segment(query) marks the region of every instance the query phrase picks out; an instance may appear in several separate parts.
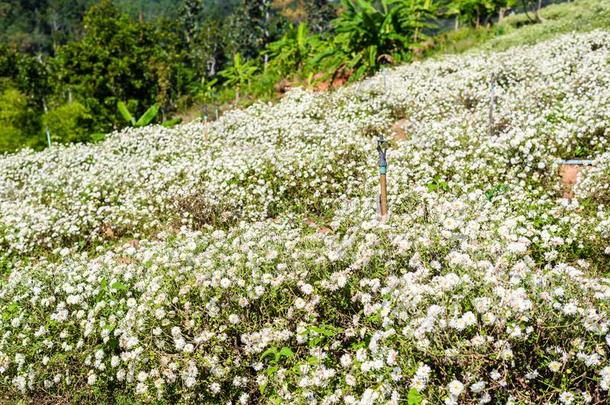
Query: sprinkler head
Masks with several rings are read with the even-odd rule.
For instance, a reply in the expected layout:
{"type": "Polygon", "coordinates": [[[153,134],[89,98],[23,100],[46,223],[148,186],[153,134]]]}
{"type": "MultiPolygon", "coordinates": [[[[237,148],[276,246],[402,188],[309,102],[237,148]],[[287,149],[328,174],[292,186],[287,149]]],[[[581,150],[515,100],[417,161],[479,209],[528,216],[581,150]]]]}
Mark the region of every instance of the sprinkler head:
{"type": "Polygon", "coordinates": [[[388,146],[388,142],[383,136],[383,134],[380,134],[377,141],[377,150],[379,153],[379,164],[380,168],[387,168],[386,151],[387,153],[388,146]]]}

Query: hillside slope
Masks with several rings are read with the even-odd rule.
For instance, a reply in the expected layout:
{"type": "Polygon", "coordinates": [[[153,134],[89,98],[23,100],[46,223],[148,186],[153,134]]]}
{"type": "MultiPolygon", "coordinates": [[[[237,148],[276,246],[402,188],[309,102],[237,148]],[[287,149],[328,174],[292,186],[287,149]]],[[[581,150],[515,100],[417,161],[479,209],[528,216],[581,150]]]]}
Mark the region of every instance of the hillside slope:
{"type": "Polygon", "coordinates": [[[431,403],[518,402],[605,403],[610,382],[609,349],[610,281],[607,277],[610,244],[610,32],[596,31],[502,52],[453,56],[400,67],[332,93],[316,94],[295,90],[275,106],[261,104],[228,114],[215,123],[125,130],[98,144],[55,148],[39,153],[25,151],[0,158],[0,259],[7,275],[0,286],[0,392],[8,398],[49,401],[236,402],[356,403],[397,402],[420,395],[431,403]],[[391,125],[400,120],[405,137],[392,140],[389,152],[390,220],[383,222],[376,215],[377,174],[374,135],[381,132],[391,137],[391,125]],[[592,168],[584,170],[574,200],[564,200],[558,178],[557,158],[594,157],[592,168]],[[489,122],[491,76],[495,77],[493,121],[489,122]]]}
{"type": "Polygon", "coordinates": [[[425,53],[429,56],[432,54],[459,53],[471,50],[484,50],[503,51],[515,46],[526,45],[531,45],[554,38],[563,34],[578,32],[582,33],[592,31],[596,29],[610,29],[610,0],[575,0],[553,4],[542,7],[539,13],[544,23],[534,23],[532,14],[517,13],[508,16],[493,26],[469,27],[464,27],[456,31],[450,31],[433,38],[433,48],[425,53]]]}

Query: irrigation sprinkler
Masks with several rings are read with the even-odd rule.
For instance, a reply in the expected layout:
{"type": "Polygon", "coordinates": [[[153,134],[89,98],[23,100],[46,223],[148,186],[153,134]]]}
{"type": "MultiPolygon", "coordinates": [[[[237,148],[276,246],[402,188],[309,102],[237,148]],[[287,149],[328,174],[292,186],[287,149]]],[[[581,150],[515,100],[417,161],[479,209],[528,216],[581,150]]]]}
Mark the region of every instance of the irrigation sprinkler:
{"type": "MultiPolygon", "coordinates": [[[[388,142],[380,132],[377,141],[377,150],[379,154],[379,164],[380,186],[380,191],[378,203],[379,211],[382,220],[386,219],[388,215],[387,186],[387,177],[386,177],[388,165],[386,157],[386,154],[388,146],[388,142]]],[[[387,90],[387,84],[386,69],[382,69],[381,72],[384,96],[387,90]]]]}
{"type": "Polygon", "coordinates": [[[387,140],[383,138],[383,134],[380,134],[377,141],[377,150],[379,153],[379,164],[380,184],[379,207],[379,212],[382,218],[382,219],[386,219],[388,214],[387,189],[387,179],[386,177],[388,164],[387,162],[386,155],[388,144],[387,140]]]}

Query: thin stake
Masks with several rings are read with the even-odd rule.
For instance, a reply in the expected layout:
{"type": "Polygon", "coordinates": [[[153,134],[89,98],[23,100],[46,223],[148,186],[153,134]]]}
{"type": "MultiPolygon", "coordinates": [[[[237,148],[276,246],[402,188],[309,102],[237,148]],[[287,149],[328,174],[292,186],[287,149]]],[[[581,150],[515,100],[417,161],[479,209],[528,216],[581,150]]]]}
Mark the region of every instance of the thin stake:
{"type": "Polygon", "coordinates": [[[51,147],[51,141],[50,132],[48,127],[46,127],[46,134],[48,145],[48,147],[51,147]]]}
{"type": "Polygon", "coordinates": [[[377,149],[379,153],[379,162],[380,184],[379,206],[380,214],[383,219],[387,218],[388,213],[387,190],[387,181],[386,177],[388,164],[386,159],[387,143],[382,134],[380,134],[377,143],[377,149]]]}
{"type": "MultiPolygon", "coordinates": [[[[48,127],[49,126],[45,126],[46,132],[46,136],[49,149],[51,146],[51,140],[50,131],[48,127]]],[[[48,111],[45,99],[43,97],[43,106],[45,114],[48,112],[48,111]]]]}
{"type": "Polygon", "coordinates": [[[494,131],[493,132],[494,120],[493,113],[495,105],[495,73],[492,73],[491,78],[490,98],[489,119],[489,135],[492,136],[494,131]]]}

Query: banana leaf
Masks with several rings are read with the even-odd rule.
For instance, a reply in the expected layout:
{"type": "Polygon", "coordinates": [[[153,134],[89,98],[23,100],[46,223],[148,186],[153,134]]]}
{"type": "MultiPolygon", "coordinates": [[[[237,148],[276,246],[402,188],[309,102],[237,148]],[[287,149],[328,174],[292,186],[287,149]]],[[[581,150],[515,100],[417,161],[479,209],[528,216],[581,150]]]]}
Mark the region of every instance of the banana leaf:
{"type": "Polygon", "coordinates": [[[155,104],[149,108],[138,120],[134,125],[134,126],[138,127],[142,127],[147,125],[151,123],[156,117],[158,113],[159,108],[157,104],[155,104]]]}
{"type": "Polygon", "coordinates": [[[131,114],[128,109],[126,105],[123,101],[118,101],[117,106],[118,109],[123,118],[127,121],[131,123],[131,125],[135,125],[136,123],[135,119],[131,114]]]}
{"type": "Polygon", "coordinates": [[[182,118],[178,117],[163,122],[161,125],[164,127],[169,128],[179,124],[182,122],[182,118]]]}

